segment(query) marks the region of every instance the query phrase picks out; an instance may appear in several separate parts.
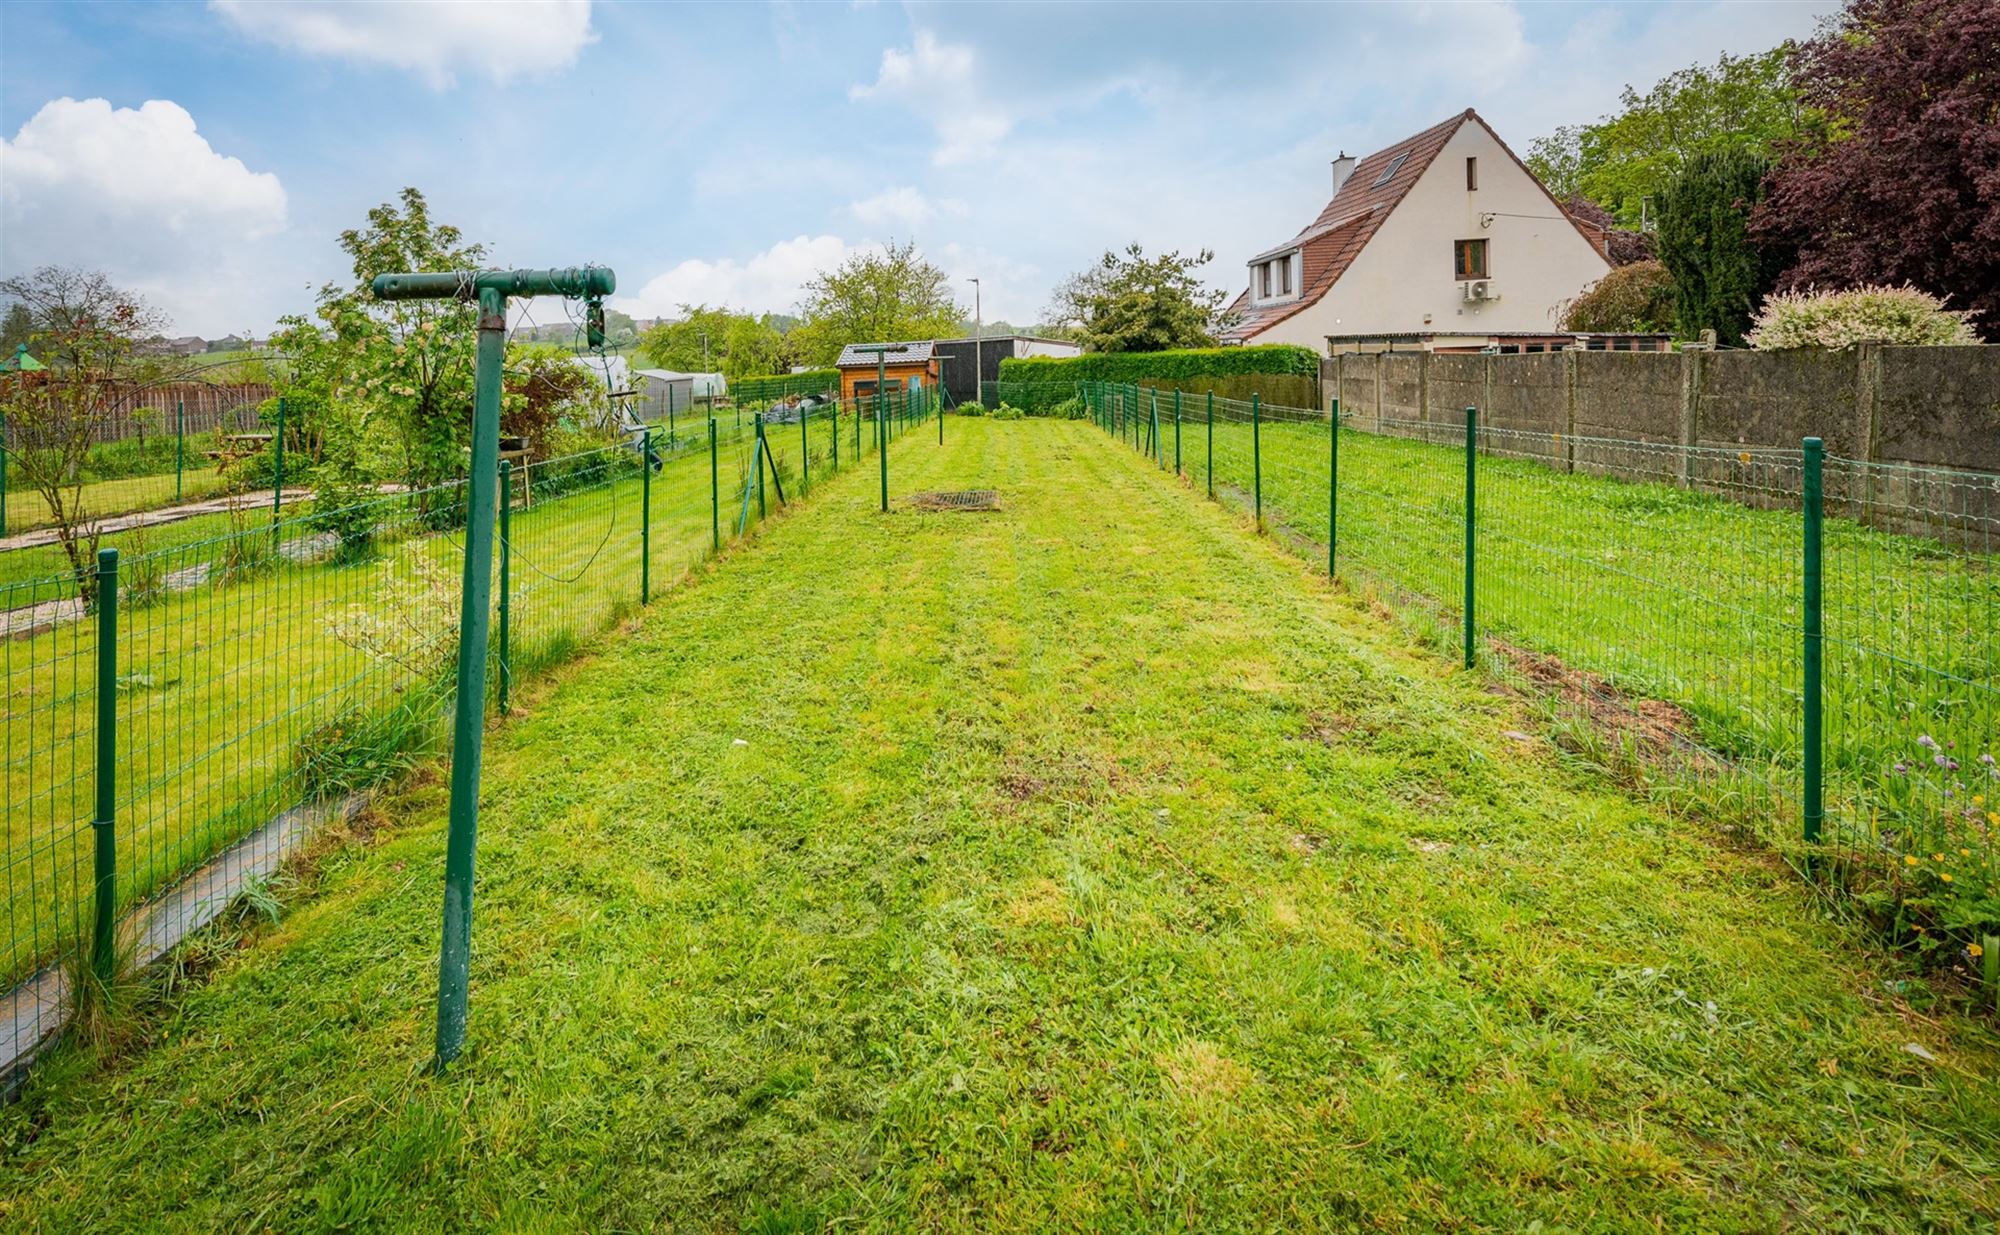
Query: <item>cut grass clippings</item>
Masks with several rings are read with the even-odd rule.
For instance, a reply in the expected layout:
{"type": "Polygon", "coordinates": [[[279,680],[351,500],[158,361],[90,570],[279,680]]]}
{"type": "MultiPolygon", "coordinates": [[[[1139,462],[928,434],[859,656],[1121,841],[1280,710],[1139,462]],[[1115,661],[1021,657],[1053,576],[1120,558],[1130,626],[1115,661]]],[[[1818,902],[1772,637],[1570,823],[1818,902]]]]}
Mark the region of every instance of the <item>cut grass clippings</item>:
{"type": "Polygon", "coordinates": [[[162,1012],[150,1049],[39,1084],[0,1116],[0,1223],[20,1230],[1050,1230],[1991,1230],[2000,1204],[2000,1043],[1989,1023],[1913,1012],[1908,971],[1820,913],[1797,882],[1563,764],[1546,742],[1517,740],[1525,709],[1428,652],[1086,424],[952,422],[945,446],[910,440],[890,460],[898,492],[995,488],[997,513],[875,513],[875,476],[848,474],[714,572],[658,601],[615,643],[539,684],[485,750],[469,1051],[444,1077],[428,1074],[447,790],[424,777],[387,801],[374,839],[329,857],[313,897],[162,1012]]]}

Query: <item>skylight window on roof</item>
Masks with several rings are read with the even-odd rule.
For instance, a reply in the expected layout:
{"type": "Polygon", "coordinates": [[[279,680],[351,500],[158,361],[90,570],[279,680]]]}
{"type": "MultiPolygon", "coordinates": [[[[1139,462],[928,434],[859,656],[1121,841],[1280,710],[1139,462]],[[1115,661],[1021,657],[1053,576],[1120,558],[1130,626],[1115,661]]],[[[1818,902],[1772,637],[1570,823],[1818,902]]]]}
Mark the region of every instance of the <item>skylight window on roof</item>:
{"type": "Polygon", "coordinates": [[[1394,157],[1371,187],[1379,187],[1388,183],[1408,158],[1410,152],[1406,151],[1394,157]]]}

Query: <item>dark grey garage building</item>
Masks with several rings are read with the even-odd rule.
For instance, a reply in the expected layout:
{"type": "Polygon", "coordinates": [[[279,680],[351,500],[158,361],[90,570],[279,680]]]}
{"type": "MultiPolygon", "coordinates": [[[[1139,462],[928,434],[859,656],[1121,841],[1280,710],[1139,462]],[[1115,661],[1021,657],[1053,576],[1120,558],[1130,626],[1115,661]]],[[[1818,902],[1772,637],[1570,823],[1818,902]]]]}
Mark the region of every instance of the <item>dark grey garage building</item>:
{"type": "Polygon", "coordinates": [[[998,381],[1000,361],[1007,358],[1039,356],[1062,357],[1079,355],[1082,349],[1075,343],[1024,335],[999,335],[976,340],[971,338],[936,341],[933,353],[941,368],[940,382],[953,403],[975,401],[979,397],[976,383],[998,381]],[[975,376],[975,359],[980,372],[975,376]]]}

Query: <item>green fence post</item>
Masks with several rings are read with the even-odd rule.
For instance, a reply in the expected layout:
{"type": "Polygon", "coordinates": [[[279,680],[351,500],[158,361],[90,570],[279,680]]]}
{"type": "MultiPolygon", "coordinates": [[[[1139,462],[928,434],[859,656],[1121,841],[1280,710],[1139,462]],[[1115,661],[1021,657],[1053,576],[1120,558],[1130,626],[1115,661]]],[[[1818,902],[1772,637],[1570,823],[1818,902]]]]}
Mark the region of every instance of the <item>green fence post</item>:
{"type": "Polygon", "coordinates": [[[1463,656],[1465,668],[1472,668],[1475,663],[1475,580],[1477,417],[1476,407],[1468,406],[1465,410],[1465,492],[1464,505],[1463,656]]]}
{"type": "Polygon", "coordinates": [[[666,384],[666,401],[669,418],[669,442],[670,450],[676,439],[676,424],[673,385],[669,380],[666,384]]]}
{"type": "Polygon", "coordinates": [[[0,536],[6,535],[7,511],[7,497],[6,474],[7,453],[4,410],[0,410],[0,536]]]}
{"type": "Polygon", "coordinates": [[[1214,396],[1212,388],[1207,394],[1206,420],[1207,424],[1207,446],[1206,469],[1208,498],[1213,499],[1215,494],[1213,453],[1214,439],[1213,435],[1214,423],[1214,396]]]}
{"type": "Polygon", "coordinates": [[[887,474],[886,451],[888,440],[885,416],[886,398],[883,386],[885,379],[882,375],[883,354],[878,352],[878,381],[876,389],[876,412],[879,459],[881,513],[887,513],[887,474]]]}
{"type": "Polygon", "coordinates": [[[1263,529],[1261,494],[1261,427],[1260,394],[1253,391],[1252,404],[1253,446],[1253,477],[1255,520],[1256,528],[1260,533],[1263,529]]]}
{"type": "Polygon", "coordinates": [[[1156,386],[1150,393],[1149,406],[1150,430],[1152,450],[1157,467],[1164,470],[1164,440],[1160,423],[1157,392],[1156,386]]]}
{"type": "Polygon", "coordinates": [[[498,511],[499,553],[497,617],[497,637],[498,703],[499,709],[504,715],[510,708],[511,669],[510,660],[511,533],[511,460],[502,460],[499,465],[499,507],[498,511]]]}
{"type": "Polygon", "coordinates": [[[1177,387],[1174,394],[1175,462],[1175,471],[1177,476],[1183,475],[1182,452],[1182,415],[1183,391],[1177,387]]]}
{"type": "Polygon", "coordinates": [[[273,508],[273,543],[275,548],[279,539],[278,525],[282,518],[282,495],[284,475],[285,400],[282,396],[278,399],[276,432],[274,440],[275,450],[273,508]]]}
{"type": "Polygon", "coordinates": [[[716,421],[711,414],[708,422],[711,462],[712,547],[715,552],[719,552],[720,546],[719,501],[719,453],[716,421]]]}
{"type": "Polygon", "coordinates": [[[1331,404],[1329,414],[1329,527],[1327,551],[1327,560],[1329,580],[1336,578],[1335,557],[1335,545],[1337,537],[1338,440],[1339,422],[1339,401],[1336,397],[1331,404]]]}
{"type": "Polygon", "coordinates": [[[116,548],[98,550],[96,571],[98,634],[97,648],[95,808],[93,823],[94,845],[94,915],[91,959],[93,971],[101,982],[110,982],[116,975],[114,924],[116,885],[115,827],[117,750],[116,735],[117,663],[116,656],[119,552],[116,548]]]}
{"type": "Polygon", "coordinates": [[[944,442],[944,412],[945,402],[943,398],[937,396],[934,400],[936,409],[938,432],[938,441],[941,446],[944,442]]]}
{"type": "Polygon", "coordinates": [[[802,499],[809,490],[810,483],[808,415],[802,403],[799,408],[801,432],[801,468],[800,495],[802,499]]]}
{"type": "Polygon", "coordinates": [[[1803,710],[1804,840],[1811,845],[1821,840],[1824,812],[1822,773],[1823,721],[1822,708],[1823,613],[1822,606],[1823,567],[1822,550],[1823,526],[1823,441],[1816,436],[1803,439],[1803,664],[1802,668],[1803,710]]]}
{"type": "Polygon", "coordinates": [[[177,398],[176,403],[176,503],[183,499],[184,451],[185,427],[184,398],[177,398]]]}
{"type": "Polygon", "coordinates": [[[641,597],[642,605],[650,601],[650,500],[651,478],[653,469],[652,426],[645,426],[642,431],[642,503],[640,528],[641,534],[641,597]]]}
{"type": "Polygon", "coordinates": [[[483,749],[484,678],[488,633],[498,455],[498,436],[506,324],[506,296],[496,288],[481,288],[477,341],[471,470],[469,484],[453,732],[452,777],[449,805],[435,1065],[441,1070],[461,1053],[466,1027],[480,763],[483,749]]]}
{"type": "Polygon", "coordinates": [[[840,411],[839,405],[836,401],[832,406],[830,444],[830,455],[833,472],[837,475],[838,469],[838,449],[840,434],[838,422],[840,411]]]}

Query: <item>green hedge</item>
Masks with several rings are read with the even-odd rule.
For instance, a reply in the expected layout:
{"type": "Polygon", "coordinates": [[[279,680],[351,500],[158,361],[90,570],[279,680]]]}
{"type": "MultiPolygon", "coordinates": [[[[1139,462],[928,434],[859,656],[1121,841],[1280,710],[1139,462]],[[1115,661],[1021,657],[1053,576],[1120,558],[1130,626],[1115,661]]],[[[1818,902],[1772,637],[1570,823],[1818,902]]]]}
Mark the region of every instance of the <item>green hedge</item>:
{"type": "Polygon", "coordinates": [[[1096,381],[1131,384],[1247,376],[1282,376],[1318,378],[1320,356],[1312,349],[1295,345],[1274,344],[1239,347],[1176,350],[1146,353],[1092,353],[1066,358],[1042,357],[1002,359],[998,376],[1003,383],[1050,383],[1096,381]]]}
{"type": "Polygon", "coordinates": [[[781,375],[750,376],[737,379],[729,384],[729,394],[739,400],[779,399],[795,394],[815,394],[837,389],[839,385],[839,370],[828,368],[781,375]]]}

